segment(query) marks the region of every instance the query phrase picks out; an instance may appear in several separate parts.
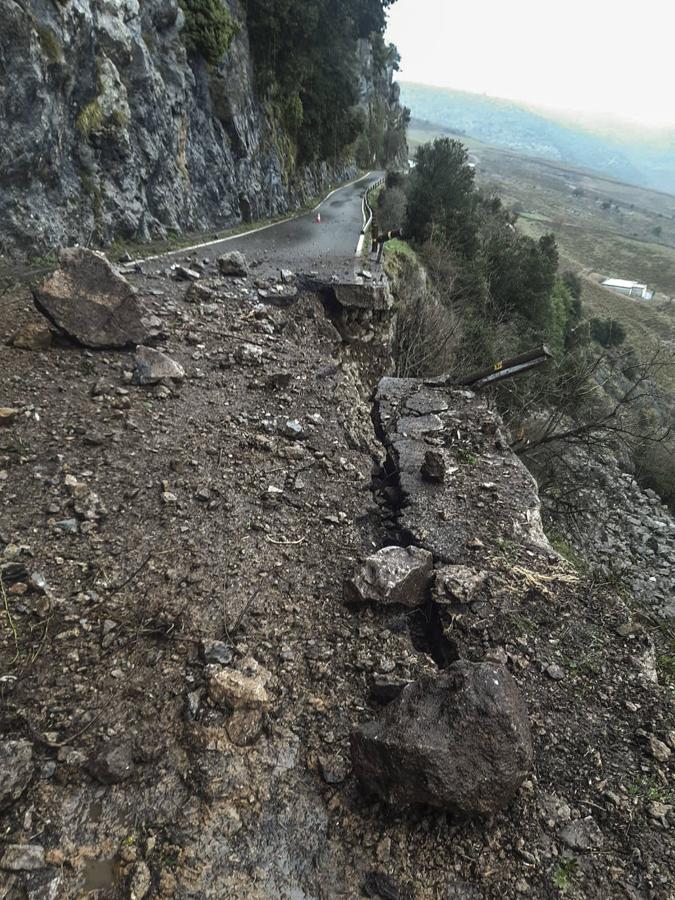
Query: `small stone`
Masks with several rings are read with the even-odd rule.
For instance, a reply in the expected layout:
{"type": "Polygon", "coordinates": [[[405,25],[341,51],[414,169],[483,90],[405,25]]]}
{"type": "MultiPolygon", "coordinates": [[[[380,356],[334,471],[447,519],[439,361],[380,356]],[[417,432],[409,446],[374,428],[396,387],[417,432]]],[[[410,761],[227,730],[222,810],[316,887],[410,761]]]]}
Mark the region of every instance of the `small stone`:
{"type": "Polygon", "coordinates": [[[261,347],[247,342],[242,344],[235,352],[235,357],[238,362],[243,365],[261,366],[263,362],[263,351],[261,347]]]}
{"type": "Polygon", "coordinates": [[[0,426],[7,426],[12,424],[20,414],[20,410],[14,408],[0,407],[0,426]]]}
{"type": "Polygon", "coordinates": [[[174,265],[171,270],[172,277],[177,280],[196,281],[200,279],[200,273],[193,269],[191,269],[181,265],[174,265]]]}
{"type": "Polygon", "coordinates": [[[209,502],[212,498],[210,490],[206,487],[200,487],[195,493],[195,499],[201,502],[209,502]]]}
{"type": "Polygon", "coordinates": [[[653,801],[648,804],[647,810],[651,818],[660,821],[665,822],[667,818],[673,809],[672,805],[663,803],[658,801],[653,801]]]}
{"type": "Polygon", "coordinates": [[[478,538],[473,538],[468,541],[466,546],[470,550],[477,551],[485,548],[485,544],[478,538]]]}
{"type": "Polygon", "coordinates": [[[263,723],[263,717],[260,709],[240,709],[233,712],[227,723],[227,730],[229,738],[236,746],[243,747],[251,746],[256,743],[262,733],[263,723]]]}
{"type": "Polygon", "coordinates": [[[161,495],[162,502],[167,505],[172,505],[177,503],[178,499],[177,495],[169,491],[164,491],[161,495]]]}
{"type": "Polygon", "coordinates": [[[214,298],[214,292],[204,285],[193,282],[186,292],[185,297],[186,302],[198,304],[199,303],[210,303],[214,298]]]}
{"type": "Polygon", "coordinates": [[[362,567],[344,586],[344,598],[346,603],[361,603],[374,602],[387,605],[398,604],[414,608],[424,603],[433,579],[433,555],[429,552],[413,546],[405,548],[401,547],[386,547],[366,559],[362,567]]]}
{"type": "Polygon", "coordinates": [[[102,784],[110,785],[122,782],[131,778],[134,772],[134,768],[131,743],[126,742],[106,745],[100,752],[90,759],[89,766],[90,773],[102,784]]]}
{"type": "Polygon", "coordinates": [[[576,820],[565,827],[560,834],[560,838],[565,845],[571,849],[577,851],[587,851],[600,849],[603,845],[604,841],[603,835],[594,819],[590,816],[585,818],[576,820]]]}
{"type": "Polygon", "coordinates": [[[273,389],[286,389],[290,384],[293,376],[289,373],[281,372],[276,372],[269,375],[266,379],[266,387],[273,389]]]}
{"type": "Polygon", "coordinates": [[[28,741],[15,740],[1,740],[0,745],[0,811],[16,801],[25,790],[31,778],[33,771],[33,753],[32,746],[28,741]]]}
{"type": "Polygon", "coordinates": [[[24,350],[33,351],[44,351],[49,349],[52,344],[52,332],[48,327],[41,323],[31,323],[22,327],[13,337],[11,343],[13,347],[24,350]]]}
{"type": "Polygon", "coordinates": [[[445,460],[442,451],[430,450],[425,453],[421,469],[421,473],[424,480],[434,483],[444,483],[446,472],[445,460]]]}
{"type": "Polygon", "coordinates": [[[130,885],[130,900],[143,900],[148,893],[151,887],[151,874],[148,865],[142,860],[136,863],[134,867],[130,885]]]}
{"type": "Polygon", "coordinates": [[[436,570],[434,597],[438,603],[459,603],[466,604],[470,603],[485,582],[487,575],[483,572],[476,572],[474,569],[461,565],[443,567],[436,570]]]}
{"type": "Polygon", "coordinates": [[[180,381],[185,378],[185,371],[182,366],[162,352],[143,346],[138,348],[134,362],[134,383],[145,386],[155,384],[166,379],[180,381]]]}
{"type": "Polygon", "coordinates": [[[238,251],[223,254],[218,260],[218,265],[220,273],[225,276],[232,277],[245,277],[248,273],[248,267],[244,255],[238,251]]]}
{"type": "Polygon", "coordinates": [[[216,705],[228,707],[233,710],[244,709],[254,709],[266,706],[270,701],[270,696],[266,689],[266,685],[271,675],[253,660],[247,660],[240,665],[249,672],[210,666],[207,671],[208,681],[208,692],[211,699],[216,705]]]}
{"type": "Polygon", "coordinates": [[[0,868],[12,871],[34,871],[45,867],[45,854],[43,846],[35,844],[10,844],[5,846],[3,855],[0,858],[0,868]]]}
{"type": "Polygon", "coordinates": [[[304,438],[305,434],[302,425],[296,420],[287,420],[284,425],[282,431],[285,437],[295,440],[300,440],[304,438]]]}
{"type": "Polygon", "coordinates": [[[206,664],[230,665],[234,658],[234,653],[229,645],[221,641],[205,639],[203,639],[200,646],[202,656],[206,664]]]}
{"type": "Polygon", "coordinates": [[[650,735],[648,738],[649,749],[652,756],[658,761],[664,763],[670,759],[672,752],[668,746],[654,735],[650,735]]]}
{"type": "Polygon", "coordinates": [[[564,670],[559,666],[555,664],[551,664],[546,667],[545,671],[547,676],[553,680],[560,681],[564,679],[565,675],[564,670]]]}
{"type": "Polygon", "coordinates": [[[58,530],[68,534],[77,534],[79,529],[79,525],[77,519],[67,519],[55,523],[54,527],[58,530]]]}
{"type": "Polygon", "coordinates": [[[295,281],[296,275],[290,270],[282,269],[280,273],[281,280],[283,284],[291,284],[295,281]]]}
{"type": "Polygon", "coordinates": [[[318,763],[322,778],[327,784],[336,785],[343,783],[346,779],[349,771],[348,766],[344,759],[339,756],[331,757],[323,756],[319,756],[318,763]]]}

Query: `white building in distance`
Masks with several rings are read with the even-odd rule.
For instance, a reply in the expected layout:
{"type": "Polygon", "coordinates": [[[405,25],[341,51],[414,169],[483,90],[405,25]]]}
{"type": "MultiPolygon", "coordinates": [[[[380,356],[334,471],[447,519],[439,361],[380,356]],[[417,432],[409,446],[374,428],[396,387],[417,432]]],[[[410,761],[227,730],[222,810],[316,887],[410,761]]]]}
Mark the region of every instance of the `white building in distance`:
{"type": "Polygon", "coordinates": [[[632,297],[645,300],[653,300],[654,292],[649,290],[647,285],[632,281],[617,279],[607,279],[602,282],[602,286],[619,293],[632,297]]]}

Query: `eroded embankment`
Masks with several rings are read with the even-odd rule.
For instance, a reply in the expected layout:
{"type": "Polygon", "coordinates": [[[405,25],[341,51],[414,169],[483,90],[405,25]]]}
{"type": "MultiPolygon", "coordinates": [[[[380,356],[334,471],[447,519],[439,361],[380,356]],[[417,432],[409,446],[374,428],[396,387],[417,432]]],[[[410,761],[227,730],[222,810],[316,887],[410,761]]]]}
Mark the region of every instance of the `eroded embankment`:
{"type": "MultiPolygon", "coordinates": [[[[221,278],[208,269],[196,290],[164,278],[136,279],[166,350],[186,371],[184,382],[141,387],[131,383],[133,352],[88,352],[61,341],[39,353],[0,346],[0,403],[18,411],[0,434],[0,554],[11,567],[2,633],[2,771],[14,779],[3,800],[3,897],[78,897],[97,888],[100,896],[247,898],[371,896],[414,898],[552,896],[564,885],[574,897],[667,897],[673,860],[669,836],[669,694],[653,680],[652,640],[641,628],[617,633],[630,616],[622,601],[597,584],[585,583],[541,542],[533,482],[500,441],[499,424],[472,395],[387,380],[378,388],[378,429],[390,462],[371,424],[373,373],[387,358],[388,313],[271,283],[221,278]],[[468,824],[422,808],[390,808],[366,796],[351,773],[348,741],[354,727],[376,718],[402,684],[435,674],[450,660],[431,645],[436,640],[466,661],[495,661],[509,669],[525,699],[533,732],[535,767],[506,813],[468,824]],[[396,538],[427,546],[439,567],[458,562],[480,573],[479,588],[463,603],[436,595],[422,613],[346,607],[342,585],[367,555],[396,538]],[[444,456],[444,483],[418,481],[418,462],[430,449],[444,456]]],[[[17,292],[2,309],[1,337],[35,316],[26,293],[17,292]]]]}

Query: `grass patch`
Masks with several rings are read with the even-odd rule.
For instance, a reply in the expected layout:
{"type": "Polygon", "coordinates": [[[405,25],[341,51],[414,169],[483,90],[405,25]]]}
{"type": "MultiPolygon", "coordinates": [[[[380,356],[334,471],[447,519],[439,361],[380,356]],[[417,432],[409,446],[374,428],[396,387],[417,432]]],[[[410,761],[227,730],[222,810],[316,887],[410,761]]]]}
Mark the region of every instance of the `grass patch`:
{"type": "Polygon", "coordinates": [[[588,566],[586,562],[571,544],[567,541],[556,530],[551,530],[547,536],[551,545],[556,552],[579,571],[583,572],[587,570],[588,566]]]}
{"type": "Polygon", "coordinates": [[[76,126],[78,130],[83,137],[88,138],[93,132],[97,131],[101,128],[103,121],[103,115],[99,101],[96,99],[86,105],[80,112],[76,121],[76,126]]]}
{"type": "Polygon", "coordinates": [[[63,60],[63,48],[59,40],[54,32],[50,27],[43,25],[36,25],[36,29],[42,52],[49,62],[53,64],[58,63],[63,60]]]}

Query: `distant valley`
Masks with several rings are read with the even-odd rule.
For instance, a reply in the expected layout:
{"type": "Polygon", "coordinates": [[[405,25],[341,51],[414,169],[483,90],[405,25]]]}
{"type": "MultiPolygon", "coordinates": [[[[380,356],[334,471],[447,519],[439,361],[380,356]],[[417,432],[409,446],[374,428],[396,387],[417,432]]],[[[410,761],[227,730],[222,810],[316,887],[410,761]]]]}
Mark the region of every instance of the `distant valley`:
{"type": "Polygon", "coordinates": [[[401,82],[402,101],[412,110],[413,117],[454,132],[457,136],[474,138],[497,147],[594,171],[627,183],[675,194],[675,130],[656,132],[643,130],[636,126],[622,126],[604,123],[591,130],[587,123],[573,123],[564,116],[535,109],[513,102],[476,94],[405,82],[401,82]]]}

